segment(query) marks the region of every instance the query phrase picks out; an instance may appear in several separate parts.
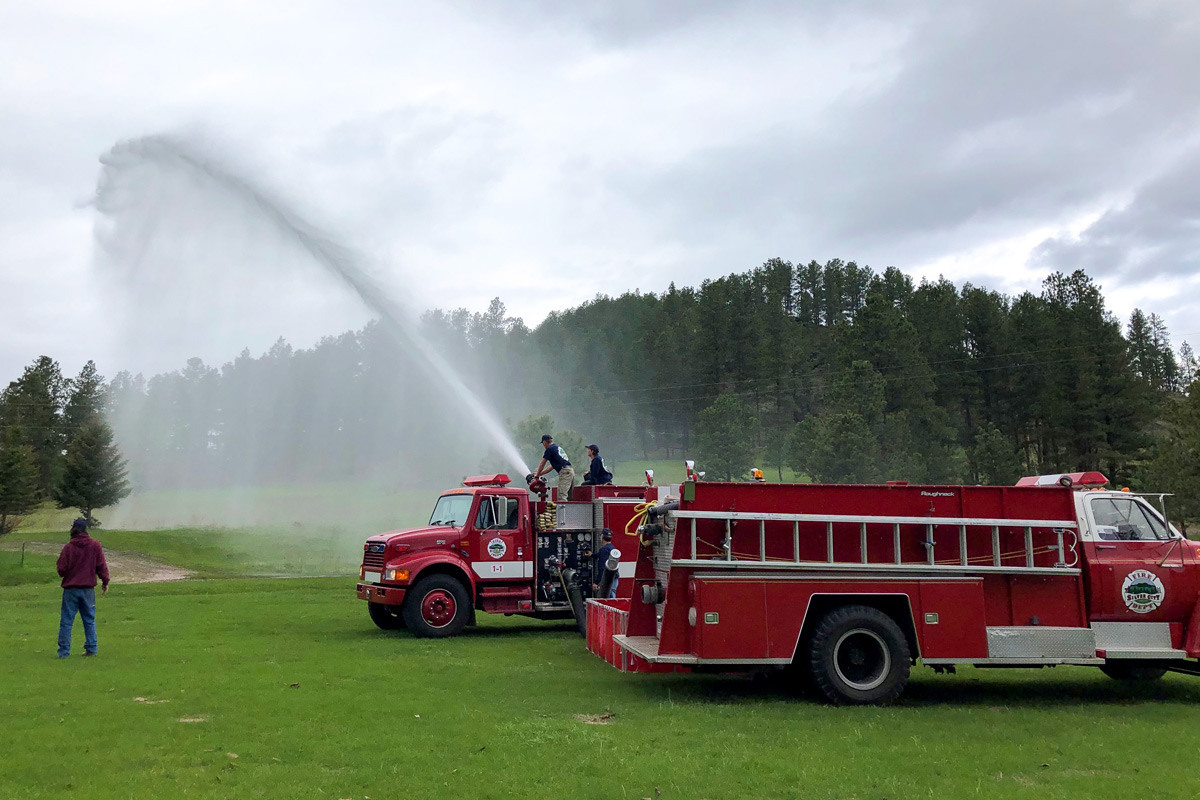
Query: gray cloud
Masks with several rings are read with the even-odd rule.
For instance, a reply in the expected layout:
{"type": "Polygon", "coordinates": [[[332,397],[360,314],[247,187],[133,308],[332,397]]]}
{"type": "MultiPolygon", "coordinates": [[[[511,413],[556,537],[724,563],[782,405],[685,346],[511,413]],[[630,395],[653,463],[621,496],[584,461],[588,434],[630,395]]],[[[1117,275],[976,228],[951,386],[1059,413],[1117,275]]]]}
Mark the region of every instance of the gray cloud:
{"type": "MultiPolygon", "coordinates": [[[[11,375],[41,351],[75,361],[93,354],[121,368],[121,349],[98,353],[97,338],[56,324],[57,307],[95,310],[98,329],[121,323],[98,298],[86,213],[75,208],[96,181],[97,157],[120,138],[200,127],[228,144],[252,173],[304,208],[333,233],[376,256],[384,281],[420,305],[483,307],[496,294],[529,322],[605,291],[655,290],[753,266],[767,258],[843,258],[918,271],[946,263],[946,277],[1013,291],[1037,288],[1046,269],[1086,265],[1114,287],[1118,313],[1135,302],[1150,309],[1196,266],[1195,133],[1200,109],[1200,8],[1191,2],[858,2],[847,4],[672,2],[385,3],[313,4],[285,18],[253,7],[27,6],[6,13],[0,44],[12,68],[0,73],[0,295],[20,297],[19,312],[0,320],[0,375],[11,375]],[[1097,221],[1076,239],[1069,233],[1088,217],[1097,221]]],[[[301,346],[357,314],[349,308],[326,312],[327,289],[306,265],[285,263],[226,219],[220,260],[297,281],[282,310],[242,297],[235,278],[208,290],[246,306],[204,339],[217,360],[246,345],[259,349],[281,332],[301,346]]],[[[1198,309],[1177,297],[1161,301],[1173,328],[1198,309]]]]}
{"type": "Polygon", "coordinates": [[[713,20],[741,14],[785,13],[800,4],[781,2],[753,2],[731,5],[720,0],[666,0],[650,3],[633,0],[586,0],[582,2],[562,3],[549,0],[520,0],[500,6],[486,2],[467,3],[475,11],[492,17],[502,24],[557,28],[581,32],[601,45],[621,47],[646,44],[650,41],[713,20]]]}
{"type": "Polygon", "coordinates": [[[1193,278],[1200,274],[1200,147],[1170,164],[1167,170],[1141,187],[1127,204],[1105,212],[1077,236],[1050,237],[1035,249],[1032,260],[1045,267],[1068,271],[1081,268],[1098,277],[1114,276],[1128,281],[1180,277],[1193,278]]]}
{"type": "Polygon", "coordinates": [[[696,152],[666,168],[618,177],[634,203],[667,207],[662,234],[690,231],[702,237],[772,238],[780,249],[889,253],[898,262],[925,259],[975,240],[1064,219],[1138,179],[1175,138],[1190,132],[1200,110],[1200,86],[1182,76],[1200,74],[1200,35],[1179,25],[1181,13],[1196,19],[1196,10],[1162,6],[1014,4],[960,4],[946,14],[927,14],[916,25],[902,48],[903,58],[895,77],[868,93],[844,96],[831,106],[820,128],[796,125],[746,130],[740,141],[696,152]]]}

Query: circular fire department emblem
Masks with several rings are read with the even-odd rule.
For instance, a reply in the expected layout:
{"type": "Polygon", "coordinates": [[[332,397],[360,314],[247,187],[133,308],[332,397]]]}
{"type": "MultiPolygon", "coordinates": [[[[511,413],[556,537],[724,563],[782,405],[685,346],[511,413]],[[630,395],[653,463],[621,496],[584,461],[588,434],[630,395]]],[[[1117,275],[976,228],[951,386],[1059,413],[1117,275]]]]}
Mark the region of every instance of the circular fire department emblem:
{"type": "Polygon", "coordinates": [[[488,544],[487,547],[488,554],[495,559],[500,559],[505,555],[507,548],[506,544],[503,539],[497,537],[492,539],[488,544]]]}
{"type": "Polygon", "coordinates": [[[1148,613],[1157,609],[1164,600],[1165,592],[1163,585],[1157,575],[1147,570],[1135,570],[1126,577],[1122,585],[1122,596],[1127,607],[1136,613],[1148,613]]]}

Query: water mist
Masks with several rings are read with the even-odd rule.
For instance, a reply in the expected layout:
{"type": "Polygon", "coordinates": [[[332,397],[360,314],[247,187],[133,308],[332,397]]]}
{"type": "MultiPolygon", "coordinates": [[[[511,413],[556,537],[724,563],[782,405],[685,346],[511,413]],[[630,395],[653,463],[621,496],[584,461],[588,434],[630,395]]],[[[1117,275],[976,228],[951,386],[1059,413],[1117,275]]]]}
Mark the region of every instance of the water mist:
{"type": "MultiPolygon", "coordinates": [[[[457,372],[419,331],[416,312],[394,301],[363,268],[363,259],[349,248],[337,242],[302,216],[293,206],[225,166],[182,139],[160,135],[122,141],[101,157],[103,168],[96,192],[95,207],[109,222],[120,215],[126,203],[124,176],[135,171],[150,169],[179,174],[197,184],[197,189],[215,188],[251,211],[255,219],[299,246],[310,258],[349,287],[379,319],[382,326],[406,352],[414,354],[438,386],[448,389],[463,410],[462,424],[479,429],[520,477],[530,471],[496,413],[471,390],[457,372]]],[[[141,256],[134,241],[134,247],[115,248],[106,238],[102,225],[97,228],[101,244],[115,251],[115,261],[137,261],[141,256]]]]}

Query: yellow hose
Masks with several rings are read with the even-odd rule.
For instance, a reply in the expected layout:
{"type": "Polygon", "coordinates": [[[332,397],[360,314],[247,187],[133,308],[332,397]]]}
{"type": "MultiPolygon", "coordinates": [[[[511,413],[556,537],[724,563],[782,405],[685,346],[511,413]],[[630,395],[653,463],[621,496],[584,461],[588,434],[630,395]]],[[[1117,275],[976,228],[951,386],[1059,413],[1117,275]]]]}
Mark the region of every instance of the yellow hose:
{"type": "MultiPolygon", "coordinates": [[[[627,535],[634,535],[635,530],[638,525],[640,520],[644,519],[648,512],[657,503],[653,502],[647,502],[636,505],[634,509],[635,513],[626,525],[624,532],[627,535]]],[[[642,545],[648,542],[641,541],[642,545]]]]}

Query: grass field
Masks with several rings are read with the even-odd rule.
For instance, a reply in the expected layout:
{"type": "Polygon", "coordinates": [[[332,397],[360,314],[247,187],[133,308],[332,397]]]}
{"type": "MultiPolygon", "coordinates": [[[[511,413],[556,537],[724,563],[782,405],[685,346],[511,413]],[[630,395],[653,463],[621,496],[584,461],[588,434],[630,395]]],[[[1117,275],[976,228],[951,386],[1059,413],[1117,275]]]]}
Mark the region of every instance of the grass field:
{"type": "MultiPolygon", "coordinates": [[[[92,533],[111,549],[140,554],[192,569],[199,577],[348,575],[357,570],[365,537],[382,531],[425,524],[439,491],[402,488],[369,481],[247,488],[158,490],[136,493],[113,509],[101,509],[95,514],[106,524],[92,533]]],[[[63,542],[77,511],[46,505],[26,518],[18,529],[0,542],[0,586],[32,580],[13,566],[8,548],[19,548],[22,542],[63,542]]],[[[678,483],[684,479],[683,460],[625,462],[614,466],[616,482],[636,485],[644,481],[644,469],[654,469],[658,484],[678,483]]]]}
{"type": "MultiPolygon", "coordinates": [[[[201,578],[253,576],[286,576],[349,575],[356,572],[362,557],[363,540],[374,531],[357,534],[332,530],[319,531],[260,528],[183,528],[170,530],[134,531],[98,529],[91,532],[107,549],[143,555],[166,563],[185,567],[201,578]]],[[[5,547],[18,547],[19,541],[65,543],[69,535],[62,530],[21,531],[9,537],[5,547]]],[[[0,552],[0,564],[12,561],[12,552],[0,552]]]]}
{"type": "MultiPolygon", "coordinates": [[[[105,528],[128,530],[147,530],[224,527],[312,532],[353,531],[356,535],[418,525],[426,521],[440,490],[453,486],[418,489],[400,487],[372,480],[239,488],[163,489],[135,493],[115,507],[96,511],[105,528]]],[[[685,472],[683,460],[624,461],[613,466],[616,483],[641,485],[646,468],[654,469],[659,485],[683,482],[685,472]]],[[[72,509],[56,509],[49,503],[26,519],[17,533],[32,531],[66,531],[78,513],[72,509]]],[[[785,480],[796,480],[794,473],[785,470],[785,480]]],[[[514,481],[520,483],[524,476],[512,475],[514,481]]],[[[768,469],[767,476],[774,480],[776,473],[768,469]]],[[[582,480],[582,466],[577,480],[582,480]]]]}
{"type": "Polygon", "coordinates": [[[19,549],[13,550],[0,550],[0,586],[13,586],[34,583],[56,583],[58,580],[55,567],[56,557],[37,553],[27,553],[23,556],[19,549]]]}
{"type": "MultiPolygon", "coordinates": [[[[71,513],[45,510],[0,546],[0,799],[77,795],[99,798],[555,798],[1069,798],[1196,797],[1200,789],[1193,758],[1200,680],[1176,676],[1132,690],[1088,668],[1006,671],[964,669],[952,677],[917,668],[902,702],[891,708],[834,708],[791,693],[774,681],[715,675],[623,675],[589,654],[570,626],[480,615],[480,625],[455,640],[433,641],[380,631],[371,624],[349,577],[275,580],[247,575],[352,571],[362,550],[360,533],[309,523],[236,529],[99,530],[109,552],[138,552],[194,571],[206,580],[115,587],[99,599],[100,658],[81,658],[82,628],[75,626],[75,655],[62,662],[54,658],[59,596],[52,555],[30,551],[20,567],[19,541],[64,542],[71,513]]],[[[664,463],[662,482],[678,480],[664,463]]],[[[433,502],[422,493],[419,515],[433,502]]],[[[279,491],[288,507],[296,494],[279,491]]]]}
{"type": "Polygon", "coordinates": [[[53,657],[59,593],[53,584],[0,588],[0,765],[0,797],[154,798],[159,797],[302,798],[501,797],[670,798],[1195,797],[1193,742],[1200,682],[1171,676],[1147,691],[1131,692],[1091,670],[973,671],[942,678],[920,668],[901,705],[889,708],[832,708],[744,677],[622,675],[586,652],[581,639],[566,626],[488,616],[461,638],[434,642],[376,630],[345,579],[195,581],[114,588],[99,604],[100,658],[77,657],[82,633],[76,626],[76,655],[62,662],[53,657]]]}

